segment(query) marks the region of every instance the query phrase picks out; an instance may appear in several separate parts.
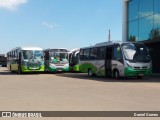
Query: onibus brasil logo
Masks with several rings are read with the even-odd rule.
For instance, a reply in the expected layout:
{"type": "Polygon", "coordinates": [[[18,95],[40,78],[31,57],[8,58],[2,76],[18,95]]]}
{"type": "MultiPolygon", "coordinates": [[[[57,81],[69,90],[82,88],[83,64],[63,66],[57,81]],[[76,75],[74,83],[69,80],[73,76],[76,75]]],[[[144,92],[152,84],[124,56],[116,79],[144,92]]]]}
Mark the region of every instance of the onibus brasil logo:
{"type": "Polygon", "coordinates": [[[7,117],[5,118],[16,117],[21,117],[19,118],[26,117],[42,117],[42,114],[38,112],[2,112],[1,115],[1,117],[7,117]]]}

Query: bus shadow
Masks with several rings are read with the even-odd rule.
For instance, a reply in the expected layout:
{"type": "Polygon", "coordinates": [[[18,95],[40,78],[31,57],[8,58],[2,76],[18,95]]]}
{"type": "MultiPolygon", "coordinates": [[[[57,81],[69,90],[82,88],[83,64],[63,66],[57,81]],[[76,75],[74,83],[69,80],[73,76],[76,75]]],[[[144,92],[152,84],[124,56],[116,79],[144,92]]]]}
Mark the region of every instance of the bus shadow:
{"type": "Polygon", "coordinates": [[[0,72],[0,75],[17,75],[17,73],[5,72],[0,72]]]}
{"type": "Polygon", "coordinates": [[[4,71],[0,71],[0,75],[41,75],[46,74],[53,75],[57,74],[56,75],[64,73],[62,72],[28,72],[19,74],[18,72],[12,72],[8,70],[2,70],[4,71]]]}
{"type": "Polygon", "coordinates": [[[16,72],[11,72],[7,70],[4,71],[6,72],[0,72],[0,75],[36,75],[47,74],[44,72],[36,72],[24,73],[20,74],[16,72]]]}
{"type": "Polygon", "coordinates": [[[139,79],[136,77],[131,77],[125,78],[127,77],[123,78],[125,77],[118,79],[118,80],[111,77],[112,76],[103,77],[99,76],[89,77],[87,74],[83,73],[64,73],[60,74],[56,74],[56,76],[64,77],[73,78],[84,80],[100,81],[101,82],[123,82],[138,83],[142,82],[146,83],[150,83],[155,82],[159,83],[160,81],[160,77],[158,76],[146,76],[141,79],[139,79]]]}
{"type": "MultiPolygon", "coordinates": [[[[44,72],[46,71],[42,72],[37,72],[39,71],[33,72],[28,72],[20,74],[17,72],[13,72],[15,71],[11,72],[11,71],[6,68],[8,67],[3,67],[5,68],[0,68],[0,75],[36,75],[49,74],[54,74],[52,75],[57,74],[55,75],[60,74],[64,73],[64,72],[44,72]]],[[[65,74],[66,73],[68,72],[65,72],[65,74]]]]}

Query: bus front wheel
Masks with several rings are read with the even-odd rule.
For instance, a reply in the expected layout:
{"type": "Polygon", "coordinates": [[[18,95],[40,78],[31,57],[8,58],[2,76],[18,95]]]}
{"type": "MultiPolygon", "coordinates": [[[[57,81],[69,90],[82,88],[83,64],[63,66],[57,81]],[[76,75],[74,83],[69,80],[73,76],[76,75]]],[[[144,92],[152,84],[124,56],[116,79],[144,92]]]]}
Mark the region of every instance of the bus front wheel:
{"type": "Polygon", "coordinates": [[[119,77],[119,71],[118,70],[114,70],[113,75],[113,76],[115,79],[119,79],[120,75],[119,77]]]}
{"type": "Polygon", "coordinates": [[[88,75],[89,77],[93,77],[94,74],[93,73],[91,69],[88,69],[88,75]]]}

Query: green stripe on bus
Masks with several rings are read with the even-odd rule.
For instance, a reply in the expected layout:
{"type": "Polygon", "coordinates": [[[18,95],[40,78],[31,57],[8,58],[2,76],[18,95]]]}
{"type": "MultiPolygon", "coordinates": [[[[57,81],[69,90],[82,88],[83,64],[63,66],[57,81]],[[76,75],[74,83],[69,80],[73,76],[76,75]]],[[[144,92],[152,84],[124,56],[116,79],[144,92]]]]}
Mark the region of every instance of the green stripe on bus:
{"type": "Polygon", "coordinates": [[[151,69],[141,70],[135,70],[131,68],[127,67],[126,69],[125,67],[124,74],[126,76],[139,76],[140,74],[147,75],[151,75],[152,74],[152,70],[151,69]]]}

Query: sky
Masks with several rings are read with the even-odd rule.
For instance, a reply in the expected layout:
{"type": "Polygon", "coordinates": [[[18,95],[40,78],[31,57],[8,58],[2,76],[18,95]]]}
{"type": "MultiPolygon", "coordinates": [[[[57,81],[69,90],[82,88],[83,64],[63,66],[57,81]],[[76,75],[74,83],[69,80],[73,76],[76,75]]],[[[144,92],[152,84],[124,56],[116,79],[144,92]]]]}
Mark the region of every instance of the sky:
{"type": "Polygon", "coordinates": [[[5,54],[12,49],[16,47],[31,46],[40,47],[44,49],[51,48],[66,48],[70,50],[77,48],[85,47],[96,44],[96,43],[108,41],[108,32],[110,29],[111,40],[122,40],[122,0],[0,0],[0,54],[5,54]]]}

